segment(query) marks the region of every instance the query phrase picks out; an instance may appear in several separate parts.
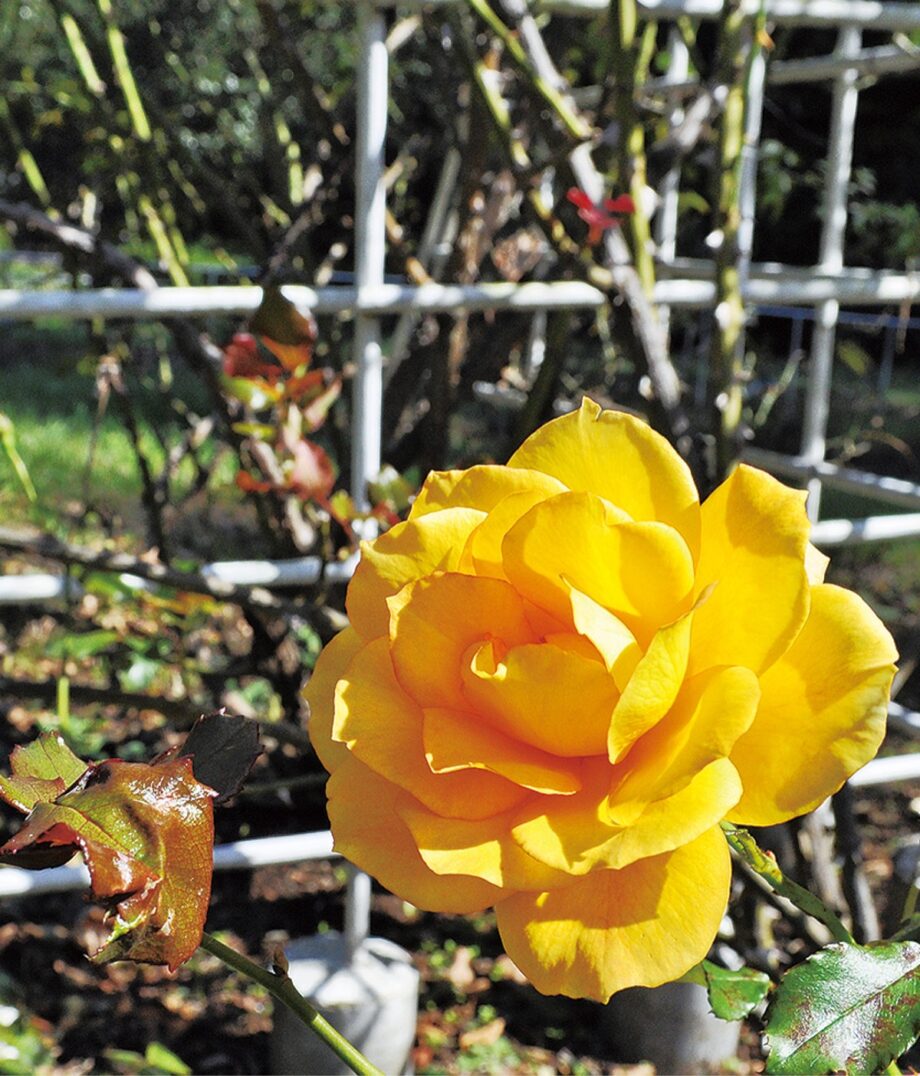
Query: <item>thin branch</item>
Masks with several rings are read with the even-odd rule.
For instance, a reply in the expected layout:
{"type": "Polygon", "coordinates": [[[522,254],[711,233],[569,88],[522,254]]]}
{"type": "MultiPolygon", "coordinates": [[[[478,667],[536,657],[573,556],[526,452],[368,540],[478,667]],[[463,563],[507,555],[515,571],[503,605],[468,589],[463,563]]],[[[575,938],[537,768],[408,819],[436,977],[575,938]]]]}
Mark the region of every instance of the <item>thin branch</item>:
{"type": "Polygon", "coordinates": [[[283,966],[270,971],[260,966],[208,933],[203,931],[201,947],[233,969],[247,976],[264,987],[274,998],[283,1004],[308,1027],[358,1076],[384,1076],[381,1072],[312,1006],[296,989],[283,966]]]}
{"type": "MultiPolygon", "coordinates": [[[[189,727],[203,714],[203,708],[188,700],[175,699],[78,684],[70,680],[69,693],[72,704],[116,705],[124,709],[151,710],[162,714],[177,728],[189,727]]],[[[0,675],[0,695],[19,699],[28,698],[55,705],[57,698],[58,680],[36,681],[0,675]]],[[[264,735],[306,751],[312,750],[307,734],[297,726],[255,718],[264,735]]]]}

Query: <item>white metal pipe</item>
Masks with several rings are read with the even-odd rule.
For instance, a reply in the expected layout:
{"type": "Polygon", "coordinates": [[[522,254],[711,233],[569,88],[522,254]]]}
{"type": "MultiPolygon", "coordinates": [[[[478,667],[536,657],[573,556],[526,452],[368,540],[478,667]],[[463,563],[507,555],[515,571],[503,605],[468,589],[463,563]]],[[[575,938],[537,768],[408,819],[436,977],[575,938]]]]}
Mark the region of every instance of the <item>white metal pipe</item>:
{"type": "Polygon", "coordinates": [[[358,556],[353,556],[343,561],[324,562],[318,555],[282,560],[244,560],[216,562],[202,566],[201,575],[235,586],[261,586],[266,588],[307,585],[318,582],[321,576],[327,583],[346,583],[353,575],[358,556]]]}
{"type": "Polygon", "coordinates": [[[69,600],[79,599],[83,593],[83,588],[76,580],[68,576],[54,575],[46,573],[32,573],[17,575],[0,575],[0,605],[20,605],[35,602],[53,601],[58,599],[69,600]]]}
{"type": "MultiPolygon", "coordinates": [[[[284,294],[300,308],[317,314],[348,313],[359,309],[368,314],[398,314],[406,311],[501,310],[529,311],[564,308],[599,308],[609,299],[602,291],[581,280],[516,283],[500,282],[466,285],[425,284],[420,286],[385,284],[361,291],[347,286],[328,288],[284,287],[284,294]]],[[[31,292],[0,289],[0,319],[30,321],[49,316],[77,320],[96,318],[149,319],[254,313],[261,299],[261,289],[245,287],[163,288],[150,294],[131,289],[31,292]],[[147,301],[151,295],[159,298],[154,305],[147,301]]],[[[747,303],[813,306],[832,297],[847,306],[892,305],[920,300],[920,275],[846,267],[832,276],[804,267],[754,264],[743,295],[747,303]]],[[[656,282],[655,301],[688,308],[711,306],[715,294],[711,264],[702,260],[677,258],[673,266],[660,265],[665,278],[656,282]]]]}
{"type": "Polygon", "coordinates": [[[747,447],[742,450],[742,460],[769,471],[802,479],[820,478],[825,485],[904,508],[917,510],[920,506],[920,484],[841,467],[825,461],[811,462],[801,457],[794,457],[759,448],[747,447]]]}
{"type": "MultiPolygon", "coordinates": [[[[830,138],[823,203],[824,212],[820,242],[819,267],[827,273],[837,272],[843,266],[843,248],[847,217],[847,200],[858,98],[858,70],[854,67],[844,67],[833,84],[830,138]]],[[[838,298],[829,298],[817,306],[806,389],[800,454],[809,462],[824,460],[830,404],[831,384],[837,320],[840,306],[838,298]]],[[[852,58],[861,48],[861,30],[851,24],[839,30],[836,53],[841,59],[852,58]]],[[[816,478],[809,482],[808,513],[813,520],[818,519],[822,483],[816,478]]]]}
{"type": "MultiPolygon", "coordinates": [[[[765,0],[767,19],[785,25],[836,27],[842,25],[858,25],[877,30],[910,32],[920,28],[920,4],[892,2],[883,0],[765,0]]],[[[692,19],[716,19],[722,11],[724,0],[639,0],[640,15],[660,20],[686,16],[692,19]]],[[[609,10],[609,0],[535,0],[534,7],[540,11],[589,17],[609,10]]],[[[753,17],[759,12],[762,0],[743,0],[744,13],[753,17]]],[[[457,0],[413,0],[413,6],[440,6],[457,0]]],[[[392,6],[403,0],[378,0],[382,5],[392,6]]]]}
{"type": "Polygon", "coordinates": [[[880,46],[861,49],[851,57],[842,57],[834,55],[779,61],[771,66],[767,79],[770,85],[798,84],[834,80],[848,67],[858,68],[860,76],[902,73],[910,73],[920,68],[920,50],[910,51],[898,46],[880,46]]]}
{"type": "Polygon", "coordinates": [[[906,780],[915,780],[920,778],[920,753],[912,753],[904,755],[894,756],[873,759],[849,779],[850,785],[857,788],[906,780]]]}
{"type": "MultiPolygon", "coordinates": [[[[388,59],[385,20],[369,0],[358,0],[357,132],[357,165],[355,221],[355,274],[358,291],[383,285],[386,245],[386,193],[384,177],[388,103],[388,59]]],[[[368,508],[367,481],[378,473],[380,466],[383,387],[383,368],[379,318],[362,310],[356,317],[354,331],[354,353],[356,372],[352,393],[352,496],[359,511],[368,508]]]]}
{"type": "Polygon", "coordinates": [[[920,713],[909,709],[894,701],[889,702],[888,719],[889,728],[893,728],[911,735],[916,734],[920,729],[920,713]]]}
{"type": "MultiPolygon", "coordinates": [[[[655,219],[655,234],[658,260],[665,263],[673,262],[676,255],[676,240],[678,220],[681,167],[678,162],[665,173],[659,186],[660,204],[655,219]]],[[[669,32],[668,43],[670,62],[663,80],[666,84],[682,82],[686,80],[689,70],[689,50],[678,28],[674,25],[669,32]]],[[[669,129],[674,130],[684,119],[684,108],[679,105],[671,109],[668,118],[669,129]]],[[[664,304],[659,306],[659,315],[665,332],[670,333],[670,308],[664,304]]]]}
{"type": "Polygon", "coordinates": [[[828,547],[920,536],[920,512],[895,515],[884,515],[852,520],[842,519],[819,521],[812,526],[811,537],[812,542],[821,547],[828,547]]]}
{"type": "MultiPolygon", "coordinates": [[[[214,850],[214,870],[251,869],[258,867],[340,857],[334,850],[332,836],[328,830],[271,837],[251,839],[217,846],[214,850]]],[[[10,866],[0,866],[0,898],[82,889],[89,886],[90,880],[86,867],[81,864],[63,866],[40,871],[32,871],[10,866]]]]}

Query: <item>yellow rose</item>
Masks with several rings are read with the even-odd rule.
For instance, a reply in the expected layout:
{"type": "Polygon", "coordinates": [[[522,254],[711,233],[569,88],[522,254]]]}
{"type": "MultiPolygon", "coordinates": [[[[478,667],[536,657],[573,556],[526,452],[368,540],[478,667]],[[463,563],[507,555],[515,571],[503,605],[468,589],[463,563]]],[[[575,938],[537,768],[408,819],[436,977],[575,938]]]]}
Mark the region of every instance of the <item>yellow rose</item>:
{"type": "Polygon", "coordinates": [[[719,822],[776,824],[817,806],[875,753],[882,738],[896,651],[887,630],[858,596],[822,581],[826,559],[809,545],[804,496],[756,469],[741,465],[701,506],[689,469],[665,440],[637,419],[584,401],[580,410],[541,427],[504,465],[430,474],[407,521],[366,545],[346,599],[351,625],[327,646],[307,687],[312,742],[327,769],[330,822],[338,851],[400,896],[423,909],[468,914],[494,904],[505,950],[540,991],[601,1000],[630,985],[657,985],[680,976],[705,956],[726,909],[731,863],[719,822]]]}

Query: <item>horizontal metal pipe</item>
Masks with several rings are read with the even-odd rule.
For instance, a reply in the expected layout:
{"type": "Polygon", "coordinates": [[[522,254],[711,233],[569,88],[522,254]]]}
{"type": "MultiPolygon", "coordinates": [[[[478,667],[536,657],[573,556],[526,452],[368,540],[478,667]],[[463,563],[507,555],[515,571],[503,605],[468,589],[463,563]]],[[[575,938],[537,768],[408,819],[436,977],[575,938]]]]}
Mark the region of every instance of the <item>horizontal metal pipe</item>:
{"type": "Polygon", "coordinates": [[[800,457],[794,457],[767,450],[750,447],[742,450],[742,459],[766,470],[802,479],[818,478],[829,487],[843,490],[902,507],[915,509],[920,507],[920,485],[907,481],[841,467],[827,462],[809,462],[800,457]]]}
{"type": "MultiPolygon", "coordinates": [[[[348,314],[357,311],[380,315],[430,311],[535,310],[561,308],[598,308],[607,300],[604,292],[580,280],[517,284],[493,283],[474,285],[425,284],[420,286],[386,284],[362,289],[345,286],[314,289],[290,285],[283,291],[298,307],[319,314],[348,314]]],[[[80,292],[0,290],[0,319],[32,321],[46,316],[77,320],[99,317],[122,319],[162,319],[216,315],[246,316],[258,309],[262,290],[254,287],[217,286],[184,288],[163,287],[151,293],[135,289],[89,289],[80,292]]],[[[898,304],[920,300],[920,275],[847,268],[836,275],[818,275],[804,267],[772,266],[768,269],[754,265],[744,291],[745,301],[753,305],[783,303],[793,306],[810,306],[831,299],[850,305],[898,304]]],[[[654,297],[657,302],[676,307],[695,308],[712,306],[716,296],[710,263],[700,262],[679,280],[673,276],[683,266],[661,267],[671,276],[656,282],[654,297]]]]}
{"type": "MultiPolygon", "coordinates": [[[[239,841],[217,846],[214,850],[214,870],[244,869],[340,857],[332,848],[332,836],[329,830],[239,841]]],[[[88,887],[90,880],[88,870],[82,865],[63,866],[40,871],[31,871],[9,866],[0,866],[0,898],[55,892],[71,891],[88,887]]]]}
{"type": "Polygon", "coordinates": [[[914,780],[920,778],[920,752],[874,759],[851,777],[849,782],[852,787],[864,787],[905,780],[914,780]]]}
{"type": "MultiPolygon", "coordinates": [[[[830,81],[846,70],[856,68],[862,76],[907,73],[920,69],[920,50],[911,51],[896,45],[861,49],[851,57],[842,57],[833,54],[771,63],[766,74],[766,82],[771,85],[802,84],[830,81]]],[[[669,82],[665,76],[646,81],[642,91],[644,99],[662,95],[672,99],[682,99],[697,95],[702,87],[698,77],[669,82]]],[[[588,86],[578,90],[578,99],[587,104],[596,104],[601,98],[602,90],[600,86],[588,86]]]]}
{"type": "Polygon", "coordinates": [[[53,601],[58,599],[71,600],[79,599],[83,593],[83,589],[77,581],[69,576],[55,575],[44,573],[31,573],[18,575],[0,575],[0,605],[23,605],[35,602],[53,601]]]}
{"type": "Polygon", "coordinates": [[[861,519],[847,519],[823,520],[813,525],[811,532],[811,541],[821,547],[828,547],[913,537],[920,535],[920,512],[895,515],[874,516],[861,519]]]}
{"type": "MultiPolygon", "coordinates": [[[[881,2],[874,0],[766,0],[765,9],[768,20],[784,25],[837,27],[841,25],[858,25],[877,30],[909,32],[920,28],[920,4],[881,2]]],[[[723,0],[639,0],[640,15],[650,19],[674,19],[680,16],[705,20],[718,18],[723,8],[723,0]]],[[[590,16],[602,13],[609,9],[609,0],[535,0],[534,9],[562,14],[590,16]]],[[[762,0],[743,0],[743,10],[751,17],[757,16],[762,0]]],[[[396,0],[384,0],[388,5],[396,0]]]]}
{"type": "MultiPolygon", "coordinates": [[[[359,288],[349,286],[316,288],[287,286],[281,290],[297,306],[317,314],[340,314],[358,311],[368,314],[395,314],[410,310],[431,311],[512,309],[531,310],[565,307],[598,307],[606,301],[603,293],[585,282],[575,281],[470,284],[466,285],[425,284],[420,286],[385,284],[359,288]]],[[[80,292],[0,290],[0,319],[33,320],[43,317],[86,319],[100,317],[131,319],[160,319],[214,315],[245,315],[256,311],[262,299],[262,288],[242,286],[210,286],[202,287],[163,287],[151,292],[135,289],[88,289],[80,292]]]]}

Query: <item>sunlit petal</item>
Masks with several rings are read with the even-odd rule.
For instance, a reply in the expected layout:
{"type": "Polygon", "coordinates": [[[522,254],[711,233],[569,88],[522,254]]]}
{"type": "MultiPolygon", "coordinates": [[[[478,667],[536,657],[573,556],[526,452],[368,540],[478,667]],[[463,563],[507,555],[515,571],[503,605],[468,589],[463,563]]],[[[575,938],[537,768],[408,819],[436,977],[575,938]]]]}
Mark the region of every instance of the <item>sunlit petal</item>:
{"type": "Polygon", "coordinates": [[[356,654],[363,647],[364,641],[350,626],[335,636],[320,654],[310,679],[303,690],[303,696],[309,707],[308,731],[312,745],[324,767],[331,773],[348,757],[348,750],[340,743],[333,741],[332,736],[336,684],[356,654]]]}
{"type": "Polygon", "coordinates": [[[715,584],[695,617],[690,668],[692,673],[715,665],[743,665],[758,673],[775,661],[793,641],[808,614],[809,586],[804,566],[809,527],[804,505],[805,493],[790,489],[761,471],[742,465],[703,503],[702,550],[697,575],[697,594],[715,584]]]}
{"type": "Polygon", "coordinates": [[[675,619],[689,608],[693,583],[693,564],[689,549],[677,531],[661,523],[618,523],[605,503],[589,493],[565,493],[544,501],[529,510],[509,531],[502,546],[504,573],[521,594],[560,619],[572,618],[570,588],[580,590],[622,619],[643,645],[656,628],[675,619]]]}
{"type": "Polygon", "coordinates": [[[371,770],[353,757],[349,757],[327,783],[329,819],[334,834],[336,850],[361,869],[373,875],[383,886],[392,890],[417,907],[434,912],[457,914],[471,914],[493,905],[502,892],[478,877],[436,874],[426,866],[407,827],[394,809],[401,790],[371,770]]]}
{"type": "Polygon", "coordinates": [[[728,847],[718,827],[672,853],[638,861],[619,871],[597,871],[569,887],[542,893],[523,892],[508,897],[496,906],[500,934],[509,956],[539,990],[545,993],[592,998],[605,1003],[614,992],[632,986],[655,986],[679,977],[704,958],[715,937],[726,906],[731,873],[728,847]]]}
{"type": "Polygon", "coordinates": [[[489,642],[478,649],[463,674],[463,695],[468,704],[478,712],[495,728],[509,737],[547,752],[564,757],[599,754],[605,751],[607,732],[614,706],[619,696],[615,684],[600,660],[590,660],[574,650],[547,643],[517,646],[507,650],[489,642]]]}
{"type": "Polygon", "coordinates": [[[448,573],[436,574],[408,585],[388,602],[391,616],[390,633],[393,664],[399,681],[418,703],[424,706],[456,708],[461,697],[464,669],[469,660],[467,653],[473,645],[488,640],[498,641],[505,647],[533,641],[534,636],[521,599],[509,584],[501,580],[448,573]]]}
{"type": "Polygon", "coordinates": [[[505,811],[527,796],[524,790],[494,774],[478,770],[440,774],[433,774],[424,756],[422,712],[401,688],[394,675],[386,639],[379,639],[364,647],[355,657],[337,687],[332,737],[345,744],[356,758],[419,798],[427,807],[441,814],[464,818],[482,818],[505,811]]]}
{"type": "Polygon", "coordinates": [[[484,513],[470,508],[451,508],[399,524],[372,542],[362,543],[360,560],[348,590],[346,608],[353,627],[367,640],[387,634],[390,620],[385,600],[400,590],[405,584],[436,571],[459,571],[463,549],[470,533],[485,517],[484,513]]]}
{"type": "Polygon", "coordinates": [[[424,709],[423,738],[426,757],[433,773],[446,773],[466,769],[482,769],[499,775],[526,789],[546,794],[572,794],[581,788],[578,764],[547,753],[512,739],[483,723],[475,714],[443,709],[424,709]]]}
{"type": "Polygon", "coordinates": [[[437,874],[469,874],[504,888],[519,889],[544,889],[571,884],[573,876],[553,869],[527,855],[511,838],[506,818],[502,816],[491,819],[472,821],[442,818],[429,812],[410,796],[404,794],[395,807],[409,829],[423,862],[437,874]]]}
{"type": "Polygon", "coordinates": [[[841,588],[825,584],[813,588],[809,618],[793,645],[760,679],[762,699],[754,722],[730,754],[741,775],[745,794],[730,816],[740,824],[771,825],[811,810],[839,788],[844,780],[874,756],[885,732],[889,693],[897,654],[892,639],[874,613],[858,596],[841,588]]]}
{"type": "Polygon", "coordinates": [[[620,412],[602,410],[592,401],[585,397],[579,410],[548,423],[531,435],[509,460],[509,466],[533,468],[557,478],[573,491],[588,491],[606,499],[639,521],[659,521],[670,525],[680,532],[695,556],[699,546],[699,504],[697,491],[688,467],[668,442],[637,417],[620,412]]]}

